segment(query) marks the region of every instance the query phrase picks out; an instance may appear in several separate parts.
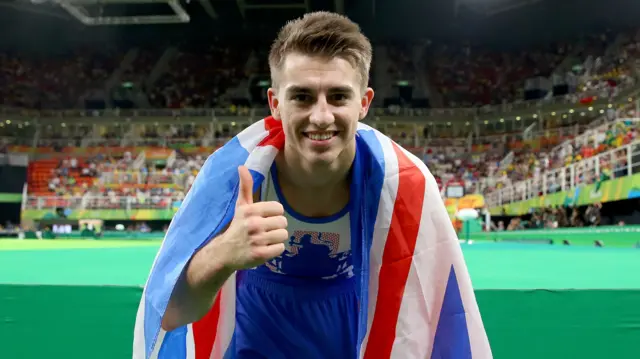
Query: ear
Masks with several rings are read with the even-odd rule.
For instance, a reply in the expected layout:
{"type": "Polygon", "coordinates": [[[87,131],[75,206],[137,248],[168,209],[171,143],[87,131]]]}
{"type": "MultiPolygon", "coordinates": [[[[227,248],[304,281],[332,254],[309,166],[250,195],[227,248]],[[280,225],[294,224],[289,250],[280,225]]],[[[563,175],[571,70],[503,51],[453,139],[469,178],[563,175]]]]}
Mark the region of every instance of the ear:
{"type": "Polygon", "coordinates": [[[372,88],[368,87],[364,92],[362,98],[361,97],[360,119],[361,120],[365,118],[368,112],[374,97],[374,92],[372,88]]]}
{"type": "Polygon", "coordinates": [[[272,117],[277,120],[280,120],[279,101],[276,94],[276,90],[273,88],[269,88],[267,91],[268,100],[271,113],[272,117]]]}

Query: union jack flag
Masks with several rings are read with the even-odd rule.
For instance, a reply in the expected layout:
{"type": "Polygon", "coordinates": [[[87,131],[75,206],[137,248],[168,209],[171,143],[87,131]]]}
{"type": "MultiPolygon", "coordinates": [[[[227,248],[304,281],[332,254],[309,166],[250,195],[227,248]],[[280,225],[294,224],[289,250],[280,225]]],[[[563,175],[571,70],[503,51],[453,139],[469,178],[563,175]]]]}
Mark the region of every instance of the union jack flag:
{"type": "MultiPolygon", "coordinates": [[[[492,355],[461,249],[438,190],[436,181],[422,161],[376,130],[364,124],[359,124],[356,138],[357,152],[352,171],[358,193],[353,193],[355,206],[351,212],[352,254],[360,305],[358,325],[358,359],[491,359],[492,355]]],[[[133,359],[225,359],[235,357],[229,349],[234,332],[237,276],[232,274],[219,292],[209,313],[198,321],[169,332],[161,330],[161,322],[176,282],[194,253],[219,233],[232,218],[239,185],[237,167],[242,164],[248,167],[254,179],[254,190],[260,186],[285,140],[280,122],[269,117],[250,126],[209,157],[173,220],[152,267],[137,314],[134,337],[133,359]]]]}

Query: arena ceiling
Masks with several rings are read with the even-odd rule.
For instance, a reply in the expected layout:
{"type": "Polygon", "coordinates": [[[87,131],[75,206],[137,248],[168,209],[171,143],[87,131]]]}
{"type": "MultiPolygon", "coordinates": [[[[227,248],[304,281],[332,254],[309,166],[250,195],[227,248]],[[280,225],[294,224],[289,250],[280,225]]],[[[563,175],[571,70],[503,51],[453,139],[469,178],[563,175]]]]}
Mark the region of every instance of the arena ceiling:
{"type": "MultiPolygon", "coordinates": [[[[64,17],[69,15],[86,26],[169,24],[189,23],[195,11],[205,12],[211,19],[217,19],[221,16],[220,9],[233,5],[243,18],[252,17],[252,14],[258,14],[257,18],[264,18],[266,10],[280,18],[291,18],[312,10],[323,9],[345,13],[345,0],[15,0],[0,3],[1,6],[10,7],[24,11],[57,17],[64,17]],[[197,7],[190,6],[198,3],[197,7]],[[190,7],[191,12],[186,9],[190,7]]],[[[436,7],[449,7],[455,15],[461,9],[484,15],[492,15],[520,8],[543,0],[442,0],[426,1],[436,7]]],[[[348,6],[360,2],[369,2],[374,17],[377,4],[385,0],[346,0],[348,6]]]]}
{"type": "MultiPolygon", "coordinates": [[[[312,10],[311,2],[320,2],[316,0],[15,0],[7,2],[0,2],[0,6],[9,7],[23,11],[61,18],[69,15],[86,26],[165,24],[189,23],[194,11],[206,13],[211,19],[217,19],[221,16],[219,11],[232,5],[243,18],[259,12],[261,17],[265,17],[264,10],[286,16],[290,15],[297,16],[312,10]]],[[[323,0],[319,7],[328,10],[344,13],[344,0],[323,0]]]]}
{"type": "Polygon", "coordinates": [[[488,16],[496,15],[498,14],[517,9],[543,1],[544,0],[455,0],[454,3],[456,13],[460,7],[465,7],[472,11],[488,16]]]}
{"type": "Polygon", "coordinates": [[[84,24],[108,38],[112,29],[120,35],[113,35],[112,41],[121,41],[151,32],[150,38],[166,39],[170,42],[180,42],[187,38],[212,36],[229,39],[253,39],[267,42],[285,22],[308,11],[326,10],[344,13],[360,24],[369,37],[376,41],[429,39],[436,42],[467,41],[500,47],[522,48],[532,44],[550,43],[554,41],[567,41],[581,34],[598,31],[603,27],[637,26],[637,19],[640,14],[640,5],[629,6],[630,0],[611,0],[605,3],[599,0],[475,0],[1,0],[0,5],[0,32],[28,31],[33,34],[36,29],[42,29],[46,38],[56,39],[49,33],[65,24],[78,33],[84,24]],[[48,25],[40,14],[50,16],[57,25],[48,25]],[[160,26],[114,26],[112,25],[169,24],[160,26]],[[16,9],[7,12],[6,6],[16,9]]]}

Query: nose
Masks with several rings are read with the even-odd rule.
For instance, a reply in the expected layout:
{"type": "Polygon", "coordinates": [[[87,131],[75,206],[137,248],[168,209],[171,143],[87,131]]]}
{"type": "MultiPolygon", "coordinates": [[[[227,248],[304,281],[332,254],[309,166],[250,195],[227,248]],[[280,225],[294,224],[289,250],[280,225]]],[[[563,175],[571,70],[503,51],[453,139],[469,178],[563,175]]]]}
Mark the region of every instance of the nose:
{"type": "Polygon", "coordinates": [[[311,111],[310,119],[310,123],[316,126],[321,129],[327,128],[334,123],[335,119],[330,105],[329,105],[325,96],[319,96],[311,111]]]}

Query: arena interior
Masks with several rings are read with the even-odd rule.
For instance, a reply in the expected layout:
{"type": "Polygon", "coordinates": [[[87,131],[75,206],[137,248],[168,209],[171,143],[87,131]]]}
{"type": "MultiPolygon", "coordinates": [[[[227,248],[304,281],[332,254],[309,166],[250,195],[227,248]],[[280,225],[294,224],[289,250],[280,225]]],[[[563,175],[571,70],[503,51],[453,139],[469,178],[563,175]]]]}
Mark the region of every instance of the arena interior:
{"type": "Polygon", "coordinates": [[[471,0],[410,2],[405,0],[169,0],[163,1],[17,0],[0,2],[0,355],[4,359],[64,358],[130,359],[135,313],[149,269],[168,226],[207,157],[246,126],[269,115],[265,90],[271,85],[266,53],[278,29],[288,20],[314,10],[341,12],[360,24],[375,46],[370,83],[377,93],[366,122],[421,158],[436,178],[465,255],[493,352],[496,359],[635,359],[640,358],[640,106],[640,4],[629,0],[471,0]],[[476,209],[478,219],[461,220],[460,209],[476,209]]]}

